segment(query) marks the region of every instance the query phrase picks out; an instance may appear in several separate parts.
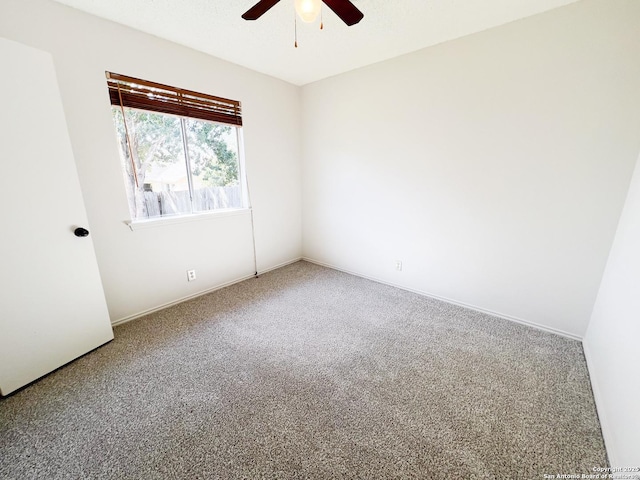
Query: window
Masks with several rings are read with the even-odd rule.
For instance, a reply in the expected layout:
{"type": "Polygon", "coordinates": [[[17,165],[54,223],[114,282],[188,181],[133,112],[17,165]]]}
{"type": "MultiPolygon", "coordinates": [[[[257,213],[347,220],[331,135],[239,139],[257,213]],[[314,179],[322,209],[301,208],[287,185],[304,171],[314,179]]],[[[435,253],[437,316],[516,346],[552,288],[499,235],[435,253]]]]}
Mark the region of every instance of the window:
{"type": "Polygon", "coordinates": [[[225,209],[245,208],[240,149],[242,119],[239,102],[194,92],[107,72],[108,86],[131,217],[133,221],[170,216],[187,215],[225,209]]]}

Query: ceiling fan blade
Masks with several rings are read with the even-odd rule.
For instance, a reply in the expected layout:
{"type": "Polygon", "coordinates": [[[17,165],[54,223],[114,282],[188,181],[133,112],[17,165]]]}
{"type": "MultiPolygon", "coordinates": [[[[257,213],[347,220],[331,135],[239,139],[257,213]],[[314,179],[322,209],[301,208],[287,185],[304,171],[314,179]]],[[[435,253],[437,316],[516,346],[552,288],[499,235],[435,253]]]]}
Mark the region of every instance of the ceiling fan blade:
{"type": "Polygon", "coordinates": [[[357,24],[365,15],[348,0],[323,0],[324,3],[339,17],[349,26],[357,24]]]}
{"type": "Polygon", "coordinates": [[[255,20],[259,18],[271,8],[281,0],[260,0],[260,1],[243,14],[242,18],[246,20],[255,20]]]}

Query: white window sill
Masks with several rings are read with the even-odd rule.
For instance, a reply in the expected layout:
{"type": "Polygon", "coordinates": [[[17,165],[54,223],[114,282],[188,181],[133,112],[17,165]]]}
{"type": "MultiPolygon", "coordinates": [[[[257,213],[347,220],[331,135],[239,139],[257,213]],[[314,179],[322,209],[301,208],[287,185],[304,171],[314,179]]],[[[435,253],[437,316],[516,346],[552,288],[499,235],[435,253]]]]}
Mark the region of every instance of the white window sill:
{"type": "Polygon", "coordinates": [[[224,217],[249,214],[251,210],[248,208],[241,208],[237,209],[228,209],[192,214],[176,216],[161,217],[145,220],[129,221],[124,223],[133,231],[150,228],[194,222],[198,221],[211,220],[224,217]]]}

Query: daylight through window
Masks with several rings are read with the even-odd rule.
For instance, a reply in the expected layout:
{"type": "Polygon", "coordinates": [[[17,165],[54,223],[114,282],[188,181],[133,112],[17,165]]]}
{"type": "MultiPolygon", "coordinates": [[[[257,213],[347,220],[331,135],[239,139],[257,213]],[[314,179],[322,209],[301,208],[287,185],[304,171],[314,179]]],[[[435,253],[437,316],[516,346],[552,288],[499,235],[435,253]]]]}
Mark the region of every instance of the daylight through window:
{"type": "Polygon", "coordinates": [[[113,116],[132,221],[168,216],[187,215],[225,209],[245,208],[240,156],[240,143],[242,122],[239,102],[203,94],[111,73],[107,73],[113,116]]]}

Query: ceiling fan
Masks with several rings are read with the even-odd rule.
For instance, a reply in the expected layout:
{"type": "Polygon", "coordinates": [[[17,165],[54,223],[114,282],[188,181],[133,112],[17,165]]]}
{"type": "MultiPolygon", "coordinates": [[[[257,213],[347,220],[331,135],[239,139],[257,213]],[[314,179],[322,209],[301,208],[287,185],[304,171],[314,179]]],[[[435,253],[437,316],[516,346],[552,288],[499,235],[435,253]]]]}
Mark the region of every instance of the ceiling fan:
{"type": "MultiPolygon", "coordinates": [[[[347,26],[353,25],[359,22],[365,15],[348,0],[322,0],[338,17],[342,19],[347,26]]],[[[259,18],[281,0],[261,0],[241,16],[246,20],[255,20],[259,18]]],[[[314,3],[320,6],[320,1],[308,2],[302,2],[298,1],[297,3],[314,3]]],[[[316,18],[314,13],[313,18],[316,18]]]]}

